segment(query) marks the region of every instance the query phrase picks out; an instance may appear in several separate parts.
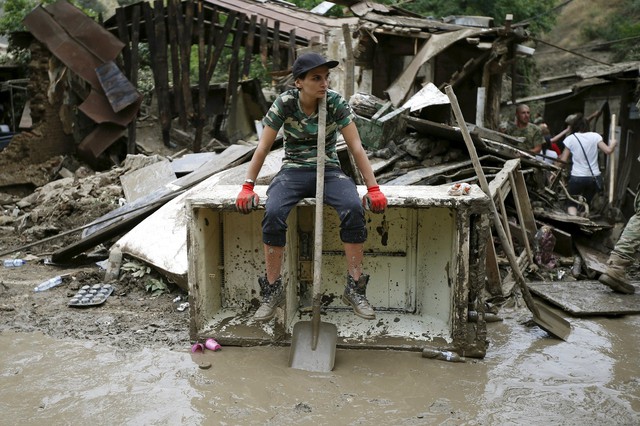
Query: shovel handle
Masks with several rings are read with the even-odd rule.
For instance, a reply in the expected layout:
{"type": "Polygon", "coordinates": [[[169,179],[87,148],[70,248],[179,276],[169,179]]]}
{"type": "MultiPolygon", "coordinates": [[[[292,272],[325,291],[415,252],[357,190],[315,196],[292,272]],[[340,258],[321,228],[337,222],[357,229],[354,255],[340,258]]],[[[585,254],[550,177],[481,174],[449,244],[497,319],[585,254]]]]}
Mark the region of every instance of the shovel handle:
{"type": "Polygon", "coordinates": [[[537,319],[539,313],[519,268],[518,262],[499,217],[496,207],[490,192],[489,186],[482,168],[473,142],[455,95],[451,86],[447,85],[445,90],[450,100],[452,108],[467,147],[482,190],[489,197],[492,216],[493,224],[499,236],[503,249],[507,255],[512,271],[523,294],[524,301],[529,309],[537,319]]]}
{"type": "Polygon", "coordinates": [[[319,100],[318,125],[317,150],[317,162],[315,212],[314,248],[313,300],[312,319],[312,350],[316,349],[319,334],[320,322],[321,289],[322,275],[323,215],[324,184],[325,166],[326,106],[326,96],[319,100]]]}

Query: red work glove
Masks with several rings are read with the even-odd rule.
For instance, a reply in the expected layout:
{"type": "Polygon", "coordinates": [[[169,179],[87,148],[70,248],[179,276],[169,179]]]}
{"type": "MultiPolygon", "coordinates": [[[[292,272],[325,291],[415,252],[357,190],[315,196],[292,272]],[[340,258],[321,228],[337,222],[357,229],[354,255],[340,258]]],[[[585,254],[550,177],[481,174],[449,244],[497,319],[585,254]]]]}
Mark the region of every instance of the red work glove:
{"type": "Polygon", "coordinates": [[[362,200],[364,208],[369,210],[375,213],[383,213],[387,205],[387,200],[383,193],[380,190],[379,185],[368,187],[368,191],[362,200]]]}
{"type": "Polygon", "coordinates": [[[239,212],[246,214],[250,213],[253,208],[257,206],[259,202],[259,198],[257,194],[253,191],[254,184],[246,182],[242,186],[242,190],[238,195],[236,201],[236,207],[239,212]]]}

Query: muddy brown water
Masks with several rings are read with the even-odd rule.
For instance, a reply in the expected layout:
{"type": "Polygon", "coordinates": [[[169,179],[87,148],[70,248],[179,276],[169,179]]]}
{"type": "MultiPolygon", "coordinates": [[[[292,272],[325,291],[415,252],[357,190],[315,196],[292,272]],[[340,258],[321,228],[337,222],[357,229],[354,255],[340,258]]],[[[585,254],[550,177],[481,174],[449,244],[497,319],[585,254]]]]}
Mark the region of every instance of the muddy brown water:
{"type": "Polygon", "coordinates": [[[488,324],[490,345],[486,358],[465,363],[453,363],[421,358],[419,353],[393,351],[337,350],[335,369],[329,373],[312,373],[288,368],[289,347],[224,347],[221,351],[192,355],[187,347],[184,351],[144,348],[132,351],[91,341],[51,338],[41,334],[5,331],[0,334],[0,425],[68,424],[121,425],[174,425],[183,424],[258,425],[309,424],[346,425],[371,424],[422,425],[640,425],[640,361],[637,356],[640,339],[640,315],[617,318],[570,319],[573,330],[566,343],[550,337],[537,327],[524,326],[528,311],[503,311],[504,322],[488,324]],[[210,362],[211,368],[205,370],[198,367],[200,361],[210,362]]]}

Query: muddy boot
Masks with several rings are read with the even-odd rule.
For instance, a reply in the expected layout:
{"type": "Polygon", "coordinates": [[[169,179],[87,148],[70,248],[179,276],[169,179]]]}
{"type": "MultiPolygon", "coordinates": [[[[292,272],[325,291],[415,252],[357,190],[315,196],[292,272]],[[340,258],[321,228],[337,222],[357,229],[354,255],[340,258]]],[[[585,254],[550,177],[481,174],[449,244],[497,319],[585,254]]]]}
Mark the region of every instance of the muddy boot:
{"type": "Polygon", "coordinates": [[[262,302],[260,307],[253,316],[253,319],[257,321],[270,321],[275,315],[276,307],[280,306],[285,300],[285,296],[284,287],[281,280],[281,277],[276,280],[273,284],[269,284],[268,280],[264,277],[259,277],[258,279],[261,290],[262,302]]]}
{"type": "Polygon", "coordinates": [[[607,267],[604,273],[600,275],[599,280],[602,283],[610,287],[615,292],[626,294],[632,294],[635,292],[635,288],[628,280],[626,273],[626,269],[633,263],[633,259],[628,259],[621,256],[614,252],[612,252],[607,262],[607,267]]]}
{"type": "Polygon", "coordinates": [[[362,318],[370,320],[375,319],[375,314],[373,309],[366,297],[366,287],[370,276],[362,274],[356,283],[352,276],[348,275],[346,288],[342,296],[342,300],[344,303],[352,306],[355,314],[362,318]]]}

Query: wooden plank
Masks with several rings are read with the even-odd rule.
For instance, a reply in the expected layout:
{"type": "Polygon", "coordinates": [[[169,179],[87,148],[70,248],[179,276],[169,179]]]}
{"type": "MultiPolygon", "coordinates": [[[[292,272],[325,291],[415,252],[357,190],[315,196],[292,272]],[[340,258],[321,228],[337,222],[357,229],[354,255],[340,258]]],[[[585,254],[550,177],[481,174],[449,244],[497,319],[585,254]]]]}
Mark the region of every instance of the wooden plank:
{"type": "Polygon", "coordinates": [[[124,44],[123,49],[121,53],[123,58],[124,70],[125,75],[130,76],[131,70],[131,46],[130,42],[129,33],[127,29],[127,19],[125,13],[125,9],[121,7],[116,9],[115,14],[116,21],[118,32],[118,36],[124,44]]]}
{"type": "Polygon", "coordinates": [[[607,315],[616,316],[640,313],[640,282],[632,282],[636,290],[635,294],[623,295],[613,292],[606,286],[596,281],[579,280],[579,281],[546,282],[542,281],[528,283],[531,292],[556,305],[575,316],[597,316],[607,315]]]}
{"type": "Polygon", "coordinates": [[[260,55],[263,68],[267,68],[268,48],[268,28],[266,19],[260,19],[260,55]]]}
{"type": "Polygon", "coordinates": [[[590,270],[595,271],[600,273],[604,273],[606,269],[606,262],[609,256],[589,246],[585,242],[578,240],[575,241],[575,246],[577,250],[582,258],[584,263],[584,267],[590,270]]]}
{"type": "Polygon", "coordinates": [[[197,6],[197,22],[198,44],[198,103],[197,118],[195,125],[195,132],[193,146],[193,152],[197,153],[200,152],[202,141],[204,124],[206,117],[205,112],[208,82],[206,78],[206,62],[205,39],[203,0],[199,0],[197,6]]]}
{"type": "Polygon", "coordinates": [[[413,185],[427,178],[439,175],[453,170],[457,170],[468,166],[472,163],[471,160],[467,160],[459,162],[442,164],[437,166],[421,168],[419,169],[410,171],[405,174],[387,182],[386,185],[413,185]]]}
{"type": "Polygon", "coordinates": [[[342,24],[342,29],[346,52],[345,71],[346,75],[345,90],[344,96],[348,101],[354,93],[355,81],[354,71],[355,67],[355,62],[353,48],[353,41],[351,35],[351,31],[348,24],[342,24]]]}
{"type": "Polygon", "coordinates": [[[193,30],[194,4],[193,0],[187,0],[183,23],[180,32],[180,25],[178,30],[181,59],[181,77],[180,81],[182,88],[183,105],[187,120],[191,120],[194,115],[193,103],[191,94],[190,71],[193,30]]]}
{"type": "Polygon", "coordinates": [[[289,45],[288,54],[287,69],[291,68],[296,58],[295,37],[296,39],[295,32],[295,28],[294,28],[290,31],[289,36],[289,45]]]}
{"type": "Polygon", "coordinates": [[[182,15],[182,10],[180,0],[169,0],[167,13],[168,15],[168,36],[170,45],[173,88],[173,105],[174,111],[178,112],[180,125],[184,128],[187,124],[185,112],[182,106],[183,99],[181,90],[180,79],[180,52],[177,33],[178,27],[178,10],[180,11],[180,15],[182,15]]]}
{"type": "Polygon", "coordinates": [[[243,66],[241,75],[243,78],[249,76],[250,72],[250,68],[253,56],[254,42],[257,20],[257,15],[252,15],[250,19],[249,29],[248,27],[246,42],[245,45],[245,54],[243,66]]]}
{"type": "Polygon", "coordinates": [[[281,67],[280,50],[280,21],[275,21],[273,27],[273,40],[272,55],[273,65],[272,72],[279,71],[283,68],[281,67]]]}
{"type": "Polygon", "coordinates": [[[207,69],[207,80],[209,83],[213,75],[215,69],[224,49],[226,42],[227,38],[233,27],[238,16],[237,12],[233,12],[228,15],[224,26],[222,30],[216,34],[215,49],[214,47],[212,56],[208,58],[207,69]]]}
{"type": "Polygon", "coordinates": [[[493,241],[492,231],[490,229],[489,234],[489,242],[486,246],[486,270],[487,284],[486,289],[492,296],[502,296],[501,277],[495,248],[493,241]]]}
{"type": "Polygon", "coordinates": [[[153,73],[156,85],[155,91],[158,103],[159,115],[162,131],[163,143],[168,146],[171,142],[169,137],[171,124],[169,99],[168,96],[168,74],[165,30],[164,19],[164,8],[161,0],[155,0],[153,9],[145,2],[145,17],[147,33],[154,66],[154,71],[153,73]]]}
{"type": "Polygon", "coordinates": [[[533,217],[531,214],[534,230],[529,229],[525,220],[525,211],[530,213],[531,209],[526,188],[518,188],[513,174],[519,174],[519,170],[511,174],[510,174],[510,178],[512,197],[516,208],[516,212],[520,229],[521,239],[522,239],[521,243],[524,247],[529,259],[530,263],[534,263],[533,254],[529,240],[535,236],[535,222],[533,221],[533,217]]]}
{"type": "MultiPolygon", "coordinates": [[[[134,5],[132,10],[131,27],[131,55],[130,64],[131,68],[128,73],[129,79],[136,89],[138,86],[139,50],[138,46],[140,37],[141,5],[134,5]]],[[[128,126],[127,154],[136,154],[136,137],[137,121],[135,118],[128,126]]]]}

